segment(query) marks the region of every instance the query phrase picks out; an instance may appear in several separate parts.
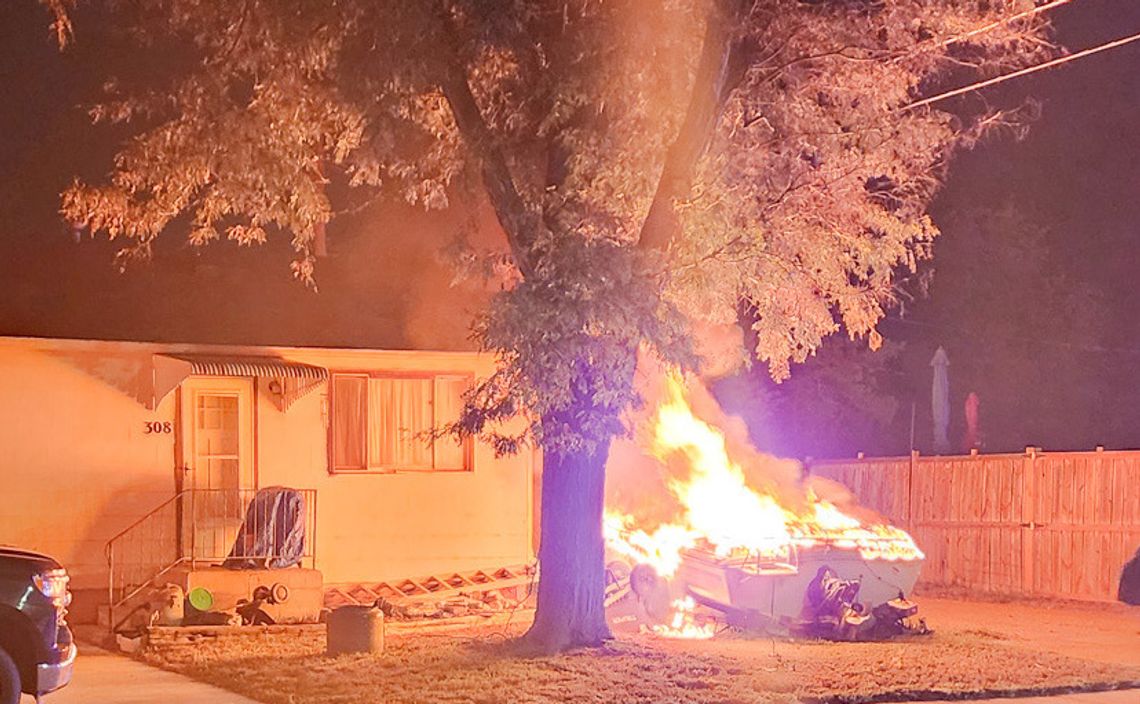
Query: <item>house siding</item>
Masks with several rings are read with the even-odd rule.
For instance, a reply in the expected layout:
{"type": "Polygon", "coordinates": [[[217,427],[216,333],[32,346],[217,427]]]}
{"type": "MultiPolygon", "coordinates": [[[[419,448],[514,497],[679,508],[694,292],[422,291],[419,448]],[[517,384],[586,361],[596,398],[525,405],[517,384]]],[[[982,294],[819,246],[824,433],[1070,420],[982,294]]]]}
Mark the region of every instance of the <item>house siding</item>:
{"type": "MultiPolygon", "coordinates": [[[[531,552],[531,454],[496,459],[491,447],[476,442],[469,472],[328,473],[327,388],[301,398],[286,414],[277,411],[268,393],[268,381],[258,381],[258,469],[260,486],[281,485],[316,489],[318,497],[317,564],[328,584],[425,575],[440,571],[490,567],[527,562],[531,552]]],[[[471,372],[481,376],[491,371],[490,361],[470,353],[378,352],[366,355],[323,352],[297,352],[288,358],[337,370],[380,372],[471,372]]]]}
{"type": "Polygon", "coordinates": [[[174,399],[171,395],[154,412],[91,373],[113,371],[110,367],[129,368],[139,360],[129,357],[103,357],[98,354],[58,354],[58,350],[40,350],[7,346],[0,348],[0,446],[3,487],[0,497],[0,543],[40,550],[54,556],[69,568],[75,589],[97,588],[106,584],[106,559],[103,551],[107,540],[173,493],[174,434],[145,434],[146,421],[174,421],[174,399]]]}
{"type": "MultiPolygon", "coordinates": [[[[472,353],[212,346],[0,338],[0,445],[5,488],[0,497],[0,542],[48,552],[68,566],[77,590],[97,590],[106,584],[105,542],[175,493],[177,424],[176,394],[170,393],[153,411],[145,407],[151,383],[151,354],[160,353],[231,355],[271,355],[339,370],[489,373],[492,360],[472,353]],[[147,422],[171,422],[174,433],[145,433],[147,422]]],[[[328,389],[325,383],[282,412],[274,403],[265,378],[255,382],[255,464],[258,486],[283,485],[317,491],[316,564],[327,584],[422,576],[430,573],[524,563],[532,558],[533,455],[496,458],[490,447],[475,443],[472,471],[375,474],[328,473],[328,389]]]]}

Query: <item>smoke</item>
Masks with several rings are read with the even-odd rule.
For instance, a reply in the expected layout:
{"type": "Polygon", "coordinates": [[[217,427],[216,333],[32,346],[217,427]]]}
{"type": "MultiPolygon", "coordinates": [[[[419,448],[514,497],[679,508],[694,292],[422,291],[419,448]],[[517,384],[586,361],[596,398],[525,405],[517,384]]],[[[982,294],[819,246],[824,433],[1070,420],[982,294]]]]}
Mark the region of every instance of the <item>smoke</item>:
{"type": "Polygon", "coordinates": [[[706,321],[694,320],[689,323],[696,343],[696,350],[702,361],[701,373],[703,378],[711,380],[728,376],[740,371],[748,359],[747,351],[744,342],[744,332],[736,323],[717,323],[706,321]]]}
{"type": "MultiPolygon", "coordinates": [[[[461,202],[457,197],[447,210],[426,212],[410,206],[392,206],[372,212],[369,217],[345,225],[350,235],[337,253],[335,238],[333,268],[321,283],[321,293],[338,299],[367,300],[367,307],[389,310],[388,317],[399,326],[404,348],[434,350],[467,350],[476,348],[470,336],[473,321],[488,305],[492,294],[505,284],[500,276],[484,276],[474,267],[464,272],[459,261],[462,254],[506,252],[506,241],[490,207],[484,202],[461,202]]],[[[318,277],[323,273],[318,263],[318,277]]]]}
{"type": "Polygon", "coordinates": [[[824,477],[809,474],[802,479],[804,488],[811,491],[817,497],[832,504],[846,515],[856,519],[865,525],[889,525],[890,521],[879,513],[860,505],[857,497],[844,485],[834,480],[824,477]]]}

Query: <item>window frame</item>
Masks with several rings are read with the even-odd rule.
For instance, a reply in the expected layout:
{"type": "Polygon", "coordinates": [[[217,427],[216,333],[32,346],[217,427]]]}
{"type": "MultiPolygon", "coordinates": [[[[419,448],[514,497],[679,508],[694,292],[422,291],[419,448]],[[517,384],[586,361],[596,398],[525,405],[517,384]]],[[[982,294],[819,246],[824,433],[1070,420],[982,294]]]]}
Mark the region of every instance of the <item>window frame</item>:
{"type": "Polygon", "coordinates": [[[472,371],[432,370],[428,371],[372,370],[329,370],[328,385],[327,454],[327,466],[329,475],[382,475],[405,474],[458,474],[474,472],[474,450],[472,438],[467,437],[462,440],[463,468],[435,468],[436,454],[432,447],[432,468],[418,468],[394,466],[372,466],[368,454],[368,439],[371,417],[369,411],[372,379],[391,379],[430,380],[432,384],[432,421],[435,428],[435,391],[437,378],[461,377],[468,381],[468,388],[473,388],[475,375],[472,371]],[[364,468],[337,467],[335,442],[336,422],[336,381],[339,376],[365,380],[364,406],[363,410],[364,432],[362,437],[364,468]]]}

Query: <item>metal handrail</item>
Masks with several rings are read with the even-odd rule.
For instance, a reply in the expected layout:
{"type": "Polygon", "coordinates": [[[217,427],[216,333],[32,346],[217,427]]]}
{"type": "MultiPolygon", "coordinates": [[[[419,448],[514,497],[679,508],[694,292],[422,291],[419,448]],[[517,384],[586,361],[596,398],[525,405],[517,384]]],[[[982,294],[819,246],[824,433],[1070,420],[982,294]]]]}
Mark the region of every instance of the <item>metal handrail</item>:
{"type": "Polygon", "coordinates": [[[195,490],[182,490],[173,495],[114,535],[109,539],[105,545],[105,555],[109,556],[114,544],[135,528],[149,519],[170,504],[178,500],[188,493],[195,490]]]}
{"type": "Polygon", "coordinates": [[[130,601],[143,592],[153,586],[156,580],[166,574],[188,561],[184,558],[180,558],[175,561],[161,568],[145,582],[130,589],[119,599],[115,601],[113,595],[111,597],[112,601],[109,604],[109,616],[108,618],[112,631],[116,630],[120,624],[116,622],[114,615],[117,608],[130,601]]]}
{"type": "Polygon", "coordinates": [[[258,533],[256,526],[263,525],[260,519],[252,518],[253,533],[242,532],[250,505],[257,493],[256,489],[184,489],[171,496],[115,534],[104,546],[108,567],[108,602],[112,624],[115,610],[156,584],[157,580],[181,565],[189,564],[192,570],[198,563],[215,564],[229,559],[270,561],[288,553],[315,567],[316,507],[316,489],[299,489],[304,507],[303,515],[304,541],[298,554],[277,544],[275,533],[258,533]],[[264,546],[268,540],[267,555],[245,554],[233,544],[239,533],[264,546]]]}

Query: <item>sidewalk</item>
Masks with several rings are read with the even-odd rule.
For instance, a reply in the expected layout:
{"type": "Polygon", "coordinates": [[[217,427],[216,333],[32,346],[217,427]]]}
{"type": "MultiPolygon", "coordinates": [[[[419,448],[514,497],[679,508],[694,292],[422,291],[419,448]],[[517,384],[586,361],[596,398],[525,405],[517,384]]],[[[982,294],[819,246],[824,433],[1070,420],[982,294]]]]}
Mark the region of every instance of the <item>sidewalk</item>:
{"type": "MultiPolygon", "coordinates": [[[[68,686],[44,699],[45,704],[189,704],[257,704],[255,701],[206,684],[200,683],[181,675],[165,671],[81,642],[73,680],[68,686]]],[[[29,704],[34,700],[26,695],[20,702],[29,704]]]]}

